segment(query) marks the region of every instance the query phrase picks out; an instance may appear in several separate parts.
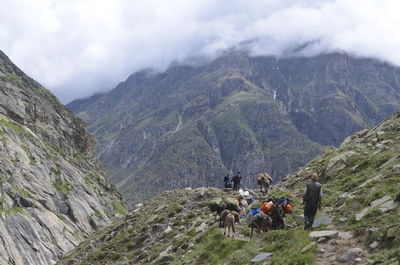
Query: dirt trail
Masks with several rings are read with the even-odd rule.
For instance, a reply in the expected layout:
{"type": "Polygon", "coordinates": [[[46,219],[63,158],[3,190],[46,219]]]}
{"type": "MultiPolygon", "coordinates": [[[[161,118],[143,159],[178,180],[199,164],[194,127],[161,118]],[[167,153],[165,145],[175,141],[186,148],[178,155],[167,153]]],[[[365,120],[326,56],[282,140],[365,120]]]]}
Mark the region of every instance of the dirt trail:
{"type": "MultiPolygon", "coordinates": [[[[356,238],[351,231],[343,231],[337,227],[331,224],[326,227],[328,228],[322,230],[338,231],[339,233],[336,238],[329,239],[319,242],[317,246],[316,259],[316,264],[320,265],[343,264],[368,264],[368,258],[369,254],[366,247],[363,243],[360,238],[356,238]],[[341,262],[340,259],[349,249],[355,249],[351,259],[349,258],[350,261],[341,262]],[[361,251],[357,251],[357,249],[361,251]]],[[[329,208],[324,208],[320,211],[318,211],[317,218],[330,216],[333,220],[336,217],[332,214],[332,210],[328,207],[329,208]]],[[[315,229],[315,231],[321,230],[323,229],[315,229]]]]}
{"type": "Polygon", "coordinates": [[[360,239],[354,237],[352,232],[339,231],[338,237],[333,239],[328,240],[318,243],[316,258],[316,264],[320,265],[343,264],[368,264],[368,253],[360,240],[360,239]],[[346,261],[340,261],[341,258],[349,249],[353,249],[353,257],[346,261]]]}
{"type": "MultiPolygon", "coordinates": [[[[356,238],[351,231],[342,231],[333,225],[332,224],[323,230],[337,231],[339,232],[337,237],[330,239],[320,240],[317,245],[315,264],[319,265],[350,264],[370,264],[368,259],[369,253],[360,238],[356,238]],[[341,260],[350,249],[354,253],[346,256],[348,257],[345,261],[341,260]]],[[[249,241],[250,237],[243,235],[243,231],[244,223],[234,225],[236,232],[234,238],[238,240],[249,241]]],[[[324,209],[318,212],[318,217],[327,216],[335,217],[329,214],[331,213],[328,209],[324,209]]],[[[259,200],[262,195],[261,191],[257,189],[254,189],[250,192],[258,198],[259,200]]],[[[224,231],[222,227],[220,230],[223,235],[224,231]]],[[[319,229],[314,230],[318,231],[319,229]]]]}
{"type": "MultiPolygon", "coordinates": [[[[234,239],[245,241],[250,241],[250,237],[247,236],[243,234],[243,227],[245,224],[243,223],[239,223],[241,224],[235,224],[235,230],[234,239]]],[[[220,228],[221,234],[225,233],[224,232],[224,228],[220,228]]],[[[228,234],[228,229],[227,232],[228,234]]]]}

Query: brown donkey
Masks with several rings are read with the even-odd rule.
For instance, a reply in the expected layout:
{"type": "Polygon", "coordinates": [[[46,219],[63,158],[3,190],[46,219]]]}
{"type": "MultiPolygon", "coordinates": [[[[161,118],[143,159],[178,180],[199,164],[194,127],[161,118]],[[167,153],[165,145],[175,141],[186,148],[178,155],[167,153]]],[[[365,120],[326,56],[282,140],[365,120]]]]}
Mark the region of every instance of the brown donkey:
{"type": "Polygon", "coordinates": [[[251,237],[252,239],[254,227],[259,233],[261,231],[266,232],[272,229],[272,219],[270,216],[266,215],[261,215],[263,216],[255,216],[253,220],[250,225],[251,227],[251,234],[250,239],[251,237]]]}
{"type": "Polygon", "coordinates": [[[228,238],[231,234],[231,229],[232,231],[232,237],[234,237],[235,230],[234,227],[235,221],[238,222],[239,222],[239,215],[237,212],[233,211],[226,210],[221,213],[221,219],[223,216],[224,232],[224,236],[226,235],[226,231],[228,228],[228,238]]]}

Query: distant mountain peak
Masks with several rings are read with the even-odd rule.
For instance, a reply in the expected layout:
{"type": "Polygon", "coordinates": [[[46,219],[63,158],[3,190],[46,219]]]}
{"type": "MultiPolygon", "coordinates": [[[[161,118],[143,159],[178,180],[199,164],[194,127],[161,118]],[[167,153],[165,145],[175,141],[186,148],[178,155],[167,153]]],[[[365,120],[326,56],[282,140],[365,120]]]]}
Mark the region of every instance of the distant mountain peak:
{"type": "Polygon", "coordinates": [[[250,186],[255,186],[255,174],[267,171],[278,180],[321,152],[322,146],[331,145],[337,146],[347,136],[361,129],[373,126],[400,106],[400,69],[369,58],[356,58],[344,53],[323,54],[313,57],[277,58],[273,57],[249,56],[245,51],[229,50],[210,63],[199,66],[172,66],[164,72],[142,78],[143,74],[134,74],[108,93],[75,111],[89,123],[89,129],[98,139],[100,157],[110,173],[112,180],[131,201],[141,200],[164,190],[188,186],[220,186],[222,175],[239,170],[246,176],[244,183],[250,186]]]}

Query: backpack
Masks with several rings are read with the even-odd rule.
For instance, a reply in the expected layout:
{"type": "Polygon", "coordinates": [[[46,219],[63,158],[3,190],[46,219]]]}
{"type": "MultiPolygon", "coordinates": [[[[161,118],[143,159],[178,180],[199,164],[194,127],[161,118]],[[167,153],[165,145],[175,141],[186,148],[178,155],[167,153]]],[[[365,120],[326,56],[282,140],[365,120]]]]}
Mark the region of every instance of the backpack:
{"type": "Polygon", "coordinates": [[[227,181],[226,183],[225,181],[225,188],[232,188],[233,186],[231,181],[227,181]]]}
{"type": "Polygon", "coordinates": [[[249,213],[252,215],[254,215],[260,212],[260,209],[258,208],[253,208],[249,210],[249,213]]]}

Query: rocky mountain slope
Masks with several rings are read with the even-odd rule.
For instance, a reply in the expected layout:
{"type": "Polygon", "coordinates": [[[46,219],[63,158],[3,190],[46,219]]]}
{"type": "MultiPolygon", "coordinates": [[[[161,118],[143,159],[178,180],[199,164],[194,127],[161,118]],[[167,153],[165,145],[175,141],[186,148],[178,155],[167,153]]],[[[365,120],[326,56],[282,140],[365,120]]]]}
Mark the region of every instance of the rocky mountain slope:
{"type": "Polygon", "coordinates": [[[85,124],[60,103],[49,91],[27,76],[9,60],[7,56],[0,51],[0,250],[0,264],[34,265],[41,264],[55,264],[63,254],[76,246],[84,239],[99,228],[108,225],[125,211],[121,204],[120,196],[106,178],[95,154],[95,140],[85,132],[85,124]]]}
{"type": "Polygon", "coordinates": [[[245,177],[244,182],[250,186],[255,186],[254,175],[267,170],[277,181],[282,176],[295,171],[302,165],[321,153],[323,145],[337,146],[347,136],[361,129],[373,126],[400,106],[400,69],[374,60],[354,58],[345,54],[330,54],[309,58],[294,58],[278,59],[270,57],[249,57],[246,53],[232,51],[204,66],[172,66],[162,74],[144,71],[133,74],[109,93],[96,95],[91,98],[73,102],[68,106],[89,123],[89,130],[99,141],[100,158],[109,172],[111,180],[128,200],[132,202],[143,199],[168,189],[191,186],[220,186],[223,174],[241,171],[245,177]]]}
{"type": "Polygon", "coordinates": [[[370,259],[375,260],[377,264],[395,264],[400,262],[400,226],[398,221],[400,216],[400,112],[399,110],[387,119],[371,130],[363,130],[347,138],[338,149],[330,148],[325,149],[324,155],[312,161],[301,169],[297,174],[290,176],[280,185],[286,190],[296,191],[299,197],[305,181],[312,172],[317,172],[321,174],[320,180],[324,185],[324,198],[323,203],[327,210],[333,218],[333,223],[342,229],[353,231],[358,238],[371,253],[370,259]]]}
{"type": "Polygon", "coordinates": [[[400,215],[400,110],[371,130],[361,131],[347,138],[339,148],[327,148],[322,156],[315,159],[303,167],[296,174],[287,176],[282,183],[274,186],[269,196],[287,196],[294,201],[294,212],[286,217],[287,230],[268,232],[248,240],[249,230],[244,224],[238,225],[235,239],[223,237],[221,229],[217,228],[217,215],[212,210],[223,199],[229,204],[237,194],[212,188],[203,188],[168,191],[146,203],[129,214],[123,219],[100,231],[82,243],[62,260],[60,264],[246,264],[253,264],[251,260],[261,253],[264,258],[263,264],[400,264],[400,227],[398,222],[400,215]],[[320,173],[320,181],[324,188],[323,209],[319,212],[315,230],[313,234],[302,230],[303,224],[301,200],[303,186],[309,179],[311,173],[316,171],[320,173]]]}

